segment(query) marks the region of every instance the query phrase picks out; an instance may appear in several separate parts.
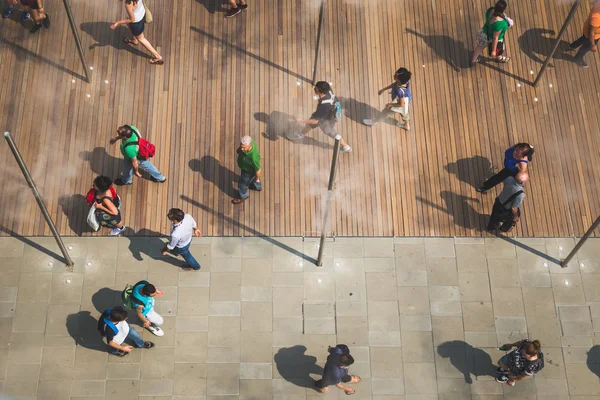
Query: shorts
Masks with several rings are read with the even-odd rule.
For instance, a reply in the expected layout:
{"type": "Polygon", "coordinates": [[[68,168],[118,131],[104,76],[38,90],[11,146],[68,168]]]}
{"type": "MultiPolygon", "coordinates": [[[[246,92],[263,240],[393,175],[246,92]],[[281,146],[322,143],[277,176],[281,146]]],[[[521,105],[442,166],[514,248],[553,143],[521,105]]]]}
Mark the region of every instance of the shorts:
{"type": "Polygon", "coordinates": [[[38,5],[37,0],[20,0],[20,1],[22,5],[36,10],[39,9],[38,5]]]}
{"type": "Polygon", "coordinates": [[[144,32],[145,22],[145,14],[144,16],[140,21],[132,23],[129,24],[129,27],[134,37],[135,36],[136,37],[140,35],[144,32]]]}
{"type": "Polygon", "coordinates": [[[97,209],[95,214],[98,221],[99,225],[108,228],[115,228],[121,221],[121,215],[119,210],[118,215],[113,215],[105,212],[105,211],[97,209]]]}
{"type": "Polygon", "coordinates": [[[335,138],[337,134],[336,125],[337,121],[333,120],[323,120],[325,121],[321,121],[317,124],[313,125],[308,125],[313,129],[319,127],[324,134],[325,134],[331,138],[335,139],[335,138]]]}
{"type": "Polygon", "coordinates": [[[389,108],[392,112],[399,113],[402,117],[404,122],[408,122],[409,120],[409,101],[405,101],[404,106],[394,107],[389,108]]]}
{"type": "Polygon", "coordinates": [[[492,40],[488,38],[482,28],[477,34],[476,40],[477,46],[486,48],[491,42],[492,44],[492,40]]]}

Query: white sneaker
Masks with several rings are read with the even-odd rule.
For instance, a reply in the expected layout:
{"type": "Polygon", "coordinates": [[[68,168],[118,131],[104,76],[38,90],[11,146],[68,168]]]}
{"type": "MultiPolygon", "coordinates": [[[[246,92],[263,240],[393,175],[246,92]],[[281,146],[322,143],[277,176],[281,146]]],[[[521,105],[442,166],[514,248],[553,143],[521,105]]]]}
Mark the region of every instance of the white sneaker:
{"type": "Polygon", "coordinates": [[[352,152],[352,147],[348,145],[347,145],[341,148],[342,153],[343,152],[352,152]]]}
{"type": "Polygon", "coordinates": [[[373,124],[373,120],[371,119],[363,119],[363,123],[368,126],[372,126],[373,124]]]}
{"type": "Polygon", "coordinates": [[[115,236],[121,234],[127,228],[124,226],[121,228],[116,227],[112,229],[109,233],[110,235],[115,236]]]}
{"type": "Polygon", "coordinates": [[[152,325],[151,325],[146,329],[155,335],[160,337],[164,336],[164,331],[159,327],[152,325]]]}

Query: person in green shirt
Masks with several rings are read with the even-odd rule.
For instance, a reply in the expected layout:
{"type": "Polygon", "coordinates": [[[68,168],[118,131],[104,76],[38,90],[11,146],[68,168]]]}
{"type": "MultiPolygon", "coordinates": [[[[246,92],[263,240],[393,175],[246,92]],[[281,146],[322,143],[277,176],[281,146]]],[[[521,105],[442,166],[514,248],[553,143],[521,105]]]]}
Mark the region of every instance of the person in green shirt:
{"type": "Polygon", "coordinates": [[[133,182],[132,178],[134,171],[136,176],[141,178],[142,176],[139,170],[140,167],[146,171],[151,175],[152,181],[161,183],[167,181],[164,176],[153,164],[150,160],[144,159],[140,159],[138,155],[139,151],[139,147],[138,142],[141,137],[138,129],[132,125],[123,125],[117,129],[118,136],[110,139],[110,144],[114,144],[121,139],[120,150],[124,158],[122,174],[122,178],[115,179],[115,184],[120,185],[129,185],[133,182]]]}
{"type": "Polygon", "coordinates": [[[507,4],[506,0],[499,0],[494,7],[491,7],[486,11],[485,22],[482,28],[478,33],[476,39],[476,44],[470,65],[472,66],[479,62],[483,49],[487,47],[491,44],[490,56],[498,62],[505,63],[509,61],[511,57],[501,55],[504,49],[504,36],[507,30],[513,25],[513,21],[504,15],[507,4]]]}
{"type": "Polygon", "coordinates": [[[260,179],[261,175],[260,154],[255,142],[250,136],[245,136],[241,138],[241,143],[237,150],[238,157],[237,162],[241,172],[238,184],[239,194],[239,198],[234,198],[232,201],[233,204],[240,204],[249,197],[249,189],[260,191],[262,190],[262,185],[260,179]]]}

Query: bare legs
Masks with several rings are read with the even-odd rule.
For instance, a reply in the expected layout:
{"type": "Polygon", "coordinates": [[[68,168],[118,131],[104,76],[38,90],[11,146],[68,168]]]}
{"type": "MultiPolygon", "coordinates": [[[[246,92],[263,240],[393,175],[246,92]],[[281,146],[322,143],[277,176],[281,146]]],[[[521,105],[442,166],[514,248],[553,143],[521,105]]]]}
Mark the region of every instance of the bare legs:
{"type": "Polygon", "coordinates": [[[478,62],[478,58],[482,55],[483,51],[484,48],[480,46],[476,46],[473,52],[473,56],[471,62],[471,64],[474,64],[478,62]]]}
{"type": "Polygon", "coordinates": [[[138,36],[135,36],[133,40],[130,41],[131,44],[136,45],[140,43],[152,54],[153,58],[154,59],[150,61],[157,61],[162,60],[162,56],[157,52],[151,44],[145,37],[143,33],[138,36]]]}

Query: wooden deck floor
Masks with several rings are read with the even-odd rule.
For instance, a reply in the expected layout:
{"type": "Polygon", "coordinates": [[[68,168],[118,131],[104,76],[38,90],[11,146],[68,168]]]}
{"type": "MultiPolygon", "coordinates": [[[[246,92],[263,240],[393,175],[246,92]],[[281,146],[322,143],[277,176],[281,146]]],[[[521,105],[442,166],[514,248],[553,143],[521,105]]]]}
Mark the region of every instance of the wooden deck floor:
{"type": "MultiPolygon", "coordinates": [[[[218,0],[147,0],[156,21],[147,27],[146,35],[166,59],[164,67],[150,66],[139,47],[132,48],[122,42],[128,31],[125,27],[112,31],[109,23],[123,16],[122,3],[71,0],[94,81],[89,85],[81,79],[82,72],[61,1],[46,0],[53,26],[32,36],[16,19],[0,21],[0,102],[1,128],[13,134],[63,235],[86,234],[84,195],[98,173],[117,177],[120,163],[119,149],[108,142],[119,124],[133,123],[159,148],[154,163],[168,178],[167,185],[136,180],[133,186],[118,189],[124,201],[123,215],[131,234],[148,235],[168,232],[166,210],[175,205],[195,215],[205,235],[314,235],[319,229],[332,149],[330,140],[317,130],[303,143],[290,142],[284,134],[296,128],[289,118],[310,115],[316,104],[310,84],[318,19],[318,0],[248,0],[250,8],[235,19],[225,20],[218,0]],[[239,208],[229,204],[236,187],[235,147],[243,134],[253,135],[263,156],[264,189],[239,208]]],[[[580,236],[600,212],[599,164],[600,74],[597,55],[588,55],[589,70],[582,70],[559,54],[536,90],[530,84],[552,44],[552,30],[558,31],[571,6],[545,0],[511,3],[507,13],[517,22],[507,35],[507,49],[513,59],[508,65],[480,65],[468,70],[469,52],[488,2],[477,0],[400,0],[328,0],[318,78],[331,82],[346,111],[338,127],[355,151],[341,155],[331,231],[340,236],[480,236],[495,195],[479,196],[474,189],[493,169],[501,166],[504,149],[518,141],[529,141],[537,148],[517,236],[580,236]],[[412,131],[406,132],[386,123],[368,129],[359,122],[388,101],[388,94],[378,97],[377,90],[390,82],[393,71],[402,65],[413,71],[412,131]]],[[[2,158],[0,223],[4,234],[50,235],[5,143],[0,148],[2,158]]],[[[566,41],[578,37],[589,7],[583,4],[566,34],[566,41]]]]}

